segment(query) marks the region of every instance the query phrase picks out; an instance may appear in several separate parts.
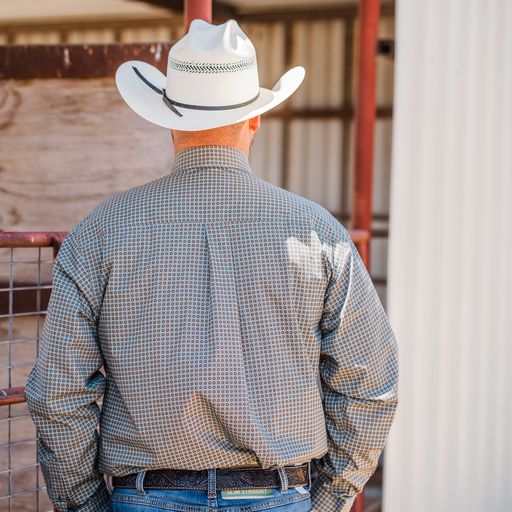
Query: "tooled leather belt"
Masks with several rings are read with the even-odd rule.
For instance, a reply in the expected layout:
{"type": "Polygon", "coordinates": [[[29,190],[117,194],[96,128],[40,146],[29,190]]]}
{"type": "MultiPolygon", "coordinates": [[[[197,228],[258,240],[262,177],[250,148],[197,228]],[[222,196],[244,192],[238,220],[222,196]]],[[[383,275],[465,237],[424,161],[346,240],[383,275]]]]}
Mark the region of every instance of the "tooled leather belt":
{"type": "MultiPolygon", "coordinates": [[[[216,489],[221,490],[251,488],[281,488],[281,483],[277,469],[266,469],[255,467],[246,467],[244,468],[222,468],[216,469],[216,489]]],[[[208,490],[208,470],[160,469],[146,471],[143,483],[144,489],[167,489],[208,490]]],[[[303,486],[309,483],[310,473],[310,462],[300,465],[283,467],[287,477],[289,487],[303,486]]],[[[113,487],[136,488],[137,472],[121,477],[113,477],[112,481],[113,487]]]]}

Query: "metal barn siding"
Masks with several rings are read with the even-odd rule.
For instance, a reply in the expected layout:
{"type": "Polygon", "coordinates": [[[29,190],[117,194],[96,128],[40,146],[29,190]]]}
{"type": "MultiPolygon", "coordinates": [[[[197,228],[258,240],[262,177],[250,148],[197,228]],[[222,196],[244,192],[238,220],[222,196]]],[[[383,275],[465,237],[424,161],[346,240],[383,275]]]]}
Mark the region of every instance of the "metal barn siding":
{"type": "Polygon", "coordinates": [[[384,482],[384,512],[476,511],[509,512],[512,508],[511,464],[512,456],[512,337],[506,323],[512,310],[512,267],[509,260],[512,249],[512,200],[512,3],[506,0],[430,0],[408,0],[397,3],[397,49],[389,267],[389,313],[400,347],[400,407],[386,447],[384,482]]]}
{"type": "MultiPolygon", "coordinates": [[[[333,212],[341,212],[342,186],[341,178],[342,172],[342,146],[341,119],[330,119],[313,118],[305,120],[296,120],[292,123],[290,133],[290,152],[289,187],[292,191],[321,203],[333,212]]],[[[342,78],[344,55],[343,20],[324,21],[320,20],[312,22],[299,22],[294,27],[294,63],[301,63],[307,69],[304,83],[290,103],[290,107],[296,109],[317,109],[340,108],[343,95],[343,82],[342,78]]]]}
{"type": "MultiPolygon", "coordinates": [[[[354,163],[354,125],[353,116],[358,27],[358,18],[351,15],[334,19],[257,21],[242,21],[241,25],[254,42],[257,49],[261,84],[271,88],[284,70],[300,63],[306,67],[306,79],[295,95],[263,118],[262,127],[256,138],[251,158],[256,173],[269,181],[319,202],[347,223],[352,206],[354,163]]],[[[26,25],[3,35],[12,43],[46,44],[53,43],[85,44],[115,42],[172,41],[181,37],[183,30],[181,17],[172,18],[167,19],[111,20],[104,19],[98,23],[89,22],[84,18],[81,25],[54,22],[39,28],[26,25]]],[[[387,226],[387,209],[389,193],[389,146],[391,125],[389,117],[381,117],[377,121],[375,139],[373,208],[377,217],[373,225],[385,235],[387,226]]],[[[391,109],[393,61],[380,57],[377,60],[377,99],[380,109],[391,109]]],[[[372,274],[377,276],[379,294],[384,302],[385,265],[386,238],[379,235],[372,239],[372,274]]],[[[386,15],[380,21],[380,36],[386,38],[393,37],[394,17],[386,15]]],[[[126,183],[127,188],[139,183],[126,183]]],[[[158,12],[150,16],[162,16],[158,12]]]]}
{"type": "MultiPolygon", "coordinates": [[[[343,116],[341,110],[345,96],[353,104],[353,91],[349,83],[349,91],[345,91],[346,26],[347,20],[334,20],[298,21],[293,23],[291,31],[292,46],[290,63],[286,66],[284,23],[264,24],[245,23],[243,27],[256,45],[262,85],[272,87],[283,69],[298,64],[304,65],[307,71],[305,80],[297,92],[282,107],[288,110],[308,112],[312,114],[293,116],[290,121],[291,135],[289,154],[290,165],[288,183],[280,182],[295,192],[320,202],[334,212],[341,214],[350,212],[349,188],[352,180],[350,175],[343,181],[343,173],[353,174],[353,155],[343,155],[343,116]],[[340,108],[340,115],[327,115],[321,112],[340,108]],[[344,162],[347,168],[343,172],[344,162]]],[[[377,122],[375,168],[377,185],[374,203],[376,212],[386,215],[389,192],[389,145],[391,126],[388,118],[377,122]]],[[[389,107],[392,102],[392,62],[378,58],[379,79],[377,95],[380,107],[389,107]]],[[[261,134],[256,140],[253,161],[255,168],[265,178],[267,170],[261,165],[266,159],[258,153],[268,149],[268,135],[261,134]]],[[[393,17],[382,18],[381,31],[385,37],[392,37],[393,17]]],[[[352,122],[349,118],[347,131],[351,131],[352,122]]],[[[284,149],[281,144],[275,148],[279,151],[284,149]]],[[[264,118],[264,124],[269,123],[268,118],[264,118]]],[[[352,142],[353,134],[348,134],[352,142]]]]}

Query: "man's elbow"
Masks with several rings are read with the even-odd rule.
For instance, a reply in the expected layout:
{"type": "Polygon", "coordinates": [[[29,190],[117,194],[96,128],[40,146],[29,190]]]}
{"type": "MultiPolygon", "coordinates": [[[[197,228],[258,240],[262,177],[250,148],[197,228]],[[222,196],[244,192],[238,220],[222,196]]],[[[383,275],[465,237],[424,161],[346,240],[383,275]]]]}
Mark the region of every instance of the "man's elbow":
{"type": "Polygon", "coordinates": [[[49,415],[49,401],[40,384],[37,379],[35,367],[33,368],[29,375],[25,388],[24,394],[28,410],[32,416],[39,415],[49,415]]]}

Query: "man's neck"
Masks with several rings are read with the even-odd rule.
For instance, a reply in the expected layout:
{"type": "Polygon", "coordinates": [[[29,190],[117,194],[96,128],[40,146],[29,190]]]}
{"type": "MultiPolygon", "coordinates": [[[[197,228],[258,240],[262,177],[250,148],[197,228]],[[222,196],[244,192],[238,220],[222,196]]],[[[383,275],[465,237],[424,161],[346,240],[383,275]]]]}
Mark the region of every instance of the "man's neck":
{"type": "Polygon", "coordinates": [[[254,136],[248,120],[244,123],[225,126],[207,130],[195,131],[190,132],[173,130],[171,132],[175,150],[176,153],[184,149],[202,146],[221,146],[233,148],[242,152],[248,157],[249,153],[249,149],[254,136]]]}

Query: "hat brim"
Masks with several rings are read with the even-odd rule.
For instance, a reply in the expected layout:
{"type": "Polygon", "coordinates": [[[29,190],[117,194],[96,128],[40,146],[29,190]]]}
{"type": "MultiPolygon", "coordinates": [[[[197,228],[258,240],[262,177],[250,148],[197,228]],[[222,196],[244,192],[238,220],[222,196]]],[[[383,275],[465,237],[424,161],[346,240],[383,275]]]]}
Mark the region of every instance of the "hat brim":
{"type": "Polygon", "coordinates": [[[242,107],[224,110],[200,110],[177,107],[183,116],[179,116],[164,103],[162,96],[153,90],[140,79],[133,70],[134,65],[143,76],[158,88],[163,89],[166,85],[166,76],[159,70],[147,62],[132,60],[123,63],[117,70],[115,78],[117,87],[122,97],[131,109],[143,118],[152,123],[165,128],[187,131],[203,130],[237,123],[267,112],[288,98],[300,85],[304,79],[305,71],[303,67],[299,66],[293,68],[284,73],[272,89],[260,88],[259,96],[255,101],[242,107]]]}

